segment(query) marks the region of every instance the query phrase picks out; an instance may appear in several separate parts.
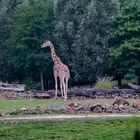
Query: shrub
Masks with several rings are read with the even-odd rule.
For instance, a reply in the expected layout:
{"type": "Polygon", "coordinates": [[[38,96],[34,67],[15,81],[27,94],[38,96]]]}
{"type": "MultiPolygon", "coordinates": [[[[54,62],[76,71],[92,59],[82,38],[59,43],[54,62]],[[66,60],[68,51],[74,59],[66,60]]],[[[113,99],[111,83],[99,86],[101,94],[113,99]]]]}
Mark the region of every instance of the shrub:
{"type": "Polygon", "coordinates": [[[124,79],[122,81],[122,86],[124,87],[128,87],[128,83],[138,84],[137,83],[137,77],[134,72],[135,71],[130,71],[129,69],[128,74],[127,72],[124,76],[124,79]]]}
{"type": "Polygon", "coordinates": [[[38,83],[29,78],[27,79],[22,83],[26,85],[26,90],[39,89],[40,91],[41,87],[41,83],[38,83]]]}
{"type": "Polygon", "coordinates": [[[17,115],[21,113],[21,111],[17,109],[15,110],[14,110],[11,112],[8,113],[11,115],[17,115]]]}
{"type": "Polygon", "coordinates": [[[96,88],[111,89],[116,87],[116,85],[114,81],[112,81],[113,79],[113,77],[100,77],[102,78],[98,77],[95,85],[96,88]]]}

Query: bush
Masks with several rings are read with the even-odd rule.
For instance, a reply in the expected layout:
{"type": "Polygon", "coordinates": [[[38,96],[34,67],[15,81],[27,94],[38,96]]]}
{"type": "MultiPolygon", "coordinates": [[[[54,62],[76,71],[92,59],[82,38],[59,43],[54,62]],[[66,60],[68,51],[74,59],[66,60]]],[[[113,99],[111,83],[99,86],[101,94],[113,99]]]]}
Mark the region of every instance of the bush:
{"type": "Polygon", "coordinates": [[[38,83],[29,78],[27,79],[22,83],[26,85],[26,90],[38,89],[39,91],[41,88],[41,83],[40,82],[38,83]]]}
{"type": "Polygon", "coordinates": [[[124,87],[128,87],[128,83],[138,84],[137,83],[137,77],[133,71],[128,71],[128,73],[124,75],[124,79],[122,81],[122,86],[124,87]]]}
{"type": "Polygon", "coordinates": [[[33,80],[29,78],[30,79],[27,79],[23,82],[26,86],[26,90],[36,89],[35,88],[36,86],[34,81],[33,80]]]}
{"type": "Polygon", "coordinates": [[[115,82],[112,81],[113,77],[103,77],[99,78],[98,76],[97,81],[95,85],[96,88],[111,89],[116,87],[116,86],[115,82]]]}

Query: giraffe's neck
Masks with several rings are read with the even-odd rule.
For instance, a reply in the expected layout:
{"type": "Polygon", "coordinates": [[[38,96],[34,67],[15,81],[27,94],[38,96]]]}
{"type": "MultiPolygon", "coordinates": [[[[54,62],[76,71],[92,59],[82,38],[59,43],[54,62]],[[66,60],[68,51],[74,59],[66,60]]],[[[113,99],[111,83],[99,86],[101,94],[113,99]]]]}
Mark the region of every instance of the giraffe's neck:
{"type": "Polygon", "coordinates": [[[50,46],[51,52],[51,56],[54,63],[55,64],[57,64],[62,63],[60,59],[57,55],[53,46],[53,45],[50,46]]]}

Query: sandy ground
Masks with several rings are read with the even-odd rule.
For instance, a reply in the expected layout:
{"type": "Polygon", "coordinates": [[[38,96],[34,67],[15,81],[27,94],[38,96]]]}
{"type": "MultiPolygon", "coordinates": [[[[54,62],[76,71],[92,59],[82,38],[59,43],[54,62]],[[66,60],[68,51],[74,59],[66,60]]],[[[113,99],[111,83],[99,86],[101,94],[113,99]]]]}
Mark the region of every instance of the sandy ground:
{"type": "Polygon", "coordinates": [[[136,117],[140,118],[140,114],[135,115],[131,114],[87,114],[87,115],[85,114],[83,115],[59,115],[43,116],[39,116],[41,115],[36,116],[24,117],[20,117],[4,118],[0,118],[0,121],[22,121],[31,120],[35,121],[36,119],[36,121],[43,120],[57,120],[72,119],[79,119],[92,118],[90,119],[95,118],[95,119],[98,118],[123,118],[136,117]]]}

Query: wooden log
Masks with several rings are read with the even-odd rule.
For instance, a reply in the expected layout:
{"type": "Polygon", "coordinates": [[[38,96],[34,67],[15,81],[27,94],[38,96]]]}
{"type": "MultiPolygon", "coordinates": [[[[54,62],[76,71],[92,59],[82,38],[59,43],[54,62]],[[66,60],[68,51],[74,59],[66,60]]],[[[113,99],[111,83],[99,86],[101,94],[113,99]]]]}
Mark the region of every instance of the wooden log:
{"type": "Polygon", "coordinates": [[[32,97],[39,99],[48,99],[52,97],[48,94],[34,94],[32,97]]]}
{"type": "Polygon", "coordinates": [[[0,83],[0,90],[6,90],[10,91],[21,92],[25,91],[25,85],[21,84],[12,84],[4,83],[0,83]]]}
{"type": "Polygon", "coordinates": [[[93,98],[96,96],[94,95],[106,95],[121,94],[135,94],[135,90],[133,89],[98,89],[93,88],[89,89],[78,89],[74,91],[73,91],[76,97],[77,96],[85,96],[93,98]]]}
{"type": "Polygon", "coordinates": [[[133,89],[140,91],[140,86],[132,84],[132,83],[127,84],[133,89]]]}
{"type": "MultiPolygon", "coordinates": [[[[117,96],[122,96],[126,98],[132,97],[133,98],[137,95],[139,99],[140,97],[139,93],[136,93],[134,89],[100,89],[90,88],[88,89],[76,89],[68,92],[68,96],[69,98],[73,97],[71,98],[75,97],[73,98],[77,97],[80,98],[84,97],[89,98],[115,98],[117,96]]],[[[54,91],[44,91],[34,90],[33,92],[32,90],[32,94],[41,95],[42,93],[42,96],[46,94],[50,95],[50,97],[54,97],[55,95],[54,91]]],[[[58,93],[58,97],[61,97],[61,93],[59,91],[58,93]]]]}

